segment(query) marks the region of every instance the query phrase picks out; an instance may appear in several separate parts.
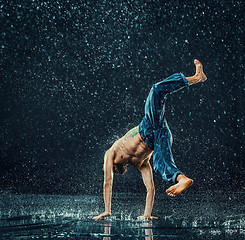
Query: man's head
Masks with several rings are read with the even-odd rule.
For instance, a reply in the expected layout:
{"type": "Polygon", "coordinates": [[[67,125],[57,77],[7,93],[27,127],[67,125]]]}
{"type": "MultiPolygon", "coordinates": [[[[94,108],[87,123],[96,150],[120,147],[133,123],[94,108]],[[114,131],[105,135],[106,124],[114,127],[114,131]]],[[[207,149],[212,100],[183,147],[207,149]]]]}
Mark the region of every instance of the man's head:
{"type": "Polygon", "coordinates": [[[113,173],[123,175],[125,174],[127,170],[128,164],[123,164],[125,165],[121,164],[115,164],[114,162],[113,167],[113,173]]]}
{"type": "MultiPolygon", "coordinates": [[[[128,164],[123,164],[125,165],[121,164],[115,164],[114,162],[113,167],[113,173],[123,175],[125,174],[127,170],[128,164]]],[[[103,164],[102,169],[104,172],[104,166],[103,164]]]]}

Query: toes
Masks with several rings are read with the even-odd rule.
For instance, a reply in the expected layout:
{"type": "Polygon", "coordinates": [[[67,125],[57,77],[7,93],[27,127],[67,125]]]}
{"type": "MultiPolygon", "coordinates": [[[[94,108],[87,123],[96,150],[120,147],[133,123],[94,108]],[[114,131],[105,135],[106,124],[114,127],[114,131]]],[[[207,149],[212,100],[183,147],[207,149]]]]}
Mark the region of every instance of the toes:
{"type": "Polygon", "coordinates": [[[198,64],[202,65],[200,61],[196,59],[194,60],[194,64],[198,64]]]}
{"type": "Polygon", "coordinates": [[[170,192],[174,190],[174,188],[176,187],[173,186],[169,187],[166,191],[166,192],[170,192]]]}
{"type": "Polygon", "coordinates": [[[175,191],[168,190],[166,191],[167,195],[168,195],[172,197],[176,196],[176,195],[175,191]]]}
{"type": "Polygon", "coordinates": [[[174,197],[176,196],[172,193],[167,194],[172,197],[174,197]]]}
{"type": "Polygon", "coordinates": [[[178,193],[174,190],[170,191],[168,191],[167,194],[168,195],[172,197],[174,197],[178,195],[178,193]]]}
{"type": "Polygon", "coordinates": [[[173,194],[169,191],[166,191],[167,196],[168,195],[169,195],[173,194]]]}
{"type": "Polygon", "coordinates": [[[174,196],[176,196],[176,191],[173,191],[172,194],[174,196]]]}

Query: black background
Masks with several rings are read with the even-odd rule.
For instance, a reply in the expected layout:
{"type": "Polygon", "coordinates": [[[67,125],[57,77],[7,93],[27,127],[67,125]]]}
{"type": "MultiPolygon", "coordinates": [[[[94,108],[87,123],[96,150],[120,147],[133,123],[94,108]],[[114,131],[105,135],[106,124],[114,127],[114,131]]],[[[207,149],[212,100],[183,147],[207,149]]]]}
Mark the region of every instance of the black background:
{"type": "MultiPolygon", "coordinates": [[[[104,151],[117,139],[131,128],[139,124],[143,116],[145,99],[152,84],[176,72],[183,72],[186,76],[194,74],[193,60],[196,58],[203,62],[208,81],[189,87],[169,97],[167,103],[167,119],[174,138],[173,152],[178,168],[196,181],[193,190],[244,190],[244,115],[244,83],[243,70],[244,40],[243,35],[244,19],[242,14],[244,7],[242,1],[113,1],[26,1],[4,1],[0,2],[1,26],[0,51],[1,61],[0,104],[1,108],[0,129],[0,189],[19,192],[74,194],[95,193],[102,191],[103,174],[102,169],[104,151]]],[[[114,191],[142,191],[144,187],[140,175],[132,166],[125,176],[116,176],[114,191]]],[[[155,175],[156,190],[162,191],[165,185],[159,176],[155,175]]]]}

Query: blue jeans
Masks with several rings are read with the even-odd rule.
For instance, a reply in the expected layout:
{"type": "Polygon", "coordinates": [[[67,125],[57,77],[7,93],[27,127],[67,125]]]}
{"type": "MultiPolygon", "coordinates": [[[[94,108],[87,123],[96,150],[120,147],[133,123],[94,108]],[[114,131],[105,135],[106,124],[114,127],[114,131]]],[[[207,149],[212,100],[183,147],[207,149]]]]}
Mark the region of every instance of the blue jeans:
{"type": "Polygon", "coordinates": [[[167,95],[175,92],[181,89],[186,86],[189,86],[189,83],[185,77],[182,73],[176,73],[160,82],[153,85],[150,91],[146,101],[145,108],[145,115],[143,119],[139,125],[139,132],[141,137],[147,146],[154,150],[153,153],[153,163],[154,171],[162,176],[163,179],[167,182],[171,182],[176,183],[176,178],[178,174],[183,174],[176,166],[173,158],[171,150],[172,142],[172,135],[167,123],[165,115],[165,102],[167,95]]]}

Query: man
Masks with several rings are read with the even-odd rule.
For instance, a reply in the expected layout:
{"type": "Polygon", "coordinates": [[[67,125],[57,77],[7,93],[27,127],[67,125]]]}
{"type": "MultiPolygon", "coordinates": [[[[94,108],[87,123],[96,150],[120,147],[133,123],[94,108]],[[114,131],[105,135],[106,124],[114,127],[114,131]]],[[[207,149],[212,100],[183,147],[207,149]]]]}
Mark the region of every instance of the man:
{"type": "Polygon", "coordinates": [[[190,85],[200,82],[204,82],[207,78],[203,71],[202,63],[195,58],[194,63],[196,67],[196,74],[190,77],[186,77],[181,73],[175,74],[160,82],[153,85],[147,98],[145,106],[145,115],[140,125],[132,129],[121,138],[115,142],[109,150],[105,153],[104,162],[104,195],[105,211],[101,214],[93,218],[96,220],[111,215],[111,203],[113,176],[113,173],[124,174],[128,165],[132,165],[138,168],[142,175],[143,181],[147,190],[146,203],[144,215],[139,218],[150,220],[156,218],[151,216],[154,200],[155,192],[151,166],[149,160],[153,154],[153,164],[155,172],[159,173],[166,182],[172,182],[175,184],[166,190],[166,192],[169,196],[175,196],[180,194],[193,184],[193,180],[185,176],[176,166],[171,153],[172,137],[165,118],[165,99],[167,95],[179,90],[184,87],[190,85]]]}

